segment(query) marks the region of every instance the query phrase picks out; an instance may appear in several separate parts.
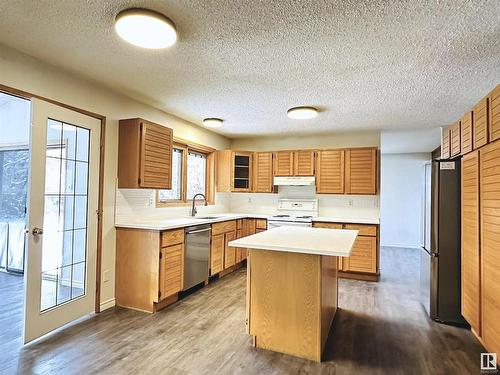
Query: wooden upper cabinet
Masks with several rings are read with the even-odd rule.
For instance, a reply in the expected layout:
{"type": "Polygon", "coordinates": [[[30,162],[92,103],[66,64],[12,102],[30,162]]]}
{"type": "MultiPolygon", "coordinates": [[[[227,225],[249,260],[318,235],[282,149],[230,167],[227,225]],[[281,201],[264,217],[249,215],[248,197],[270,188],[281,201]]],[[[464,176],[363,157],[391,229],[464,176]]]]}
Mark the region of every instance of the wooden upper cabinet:
{"type": "Polygon", "coordinates": [[[311,150],[306,150],[302,151],[295,151],[293,156],[294,164],[294,176],[314,176],[315,168],[315,152],[311,150]]]}
{"type": "Polygon", "coordinates": [[[274,153],[274,176],[293,176],[294,172],[294,151],[278,151],[274,153]]]}
{"type": "Polygon", "coordinates": [[[119,127],[118,174],[118,188],[137,188],[170,189],[172,185],[171,171],[172,167],[172,152],[173,136],[172,129],[142,119],[136,118],[135,119],[119,120],[119,127]]]}
{"type": "Polygon", "coordinates": [[[489,94],[489,131],[490,141],[494,141],[500,138],[500,84],[489,94]]]}
{"type": "Polygon", "coordinates": [[[467,155],[462,158],[461,189],[461,283],[461,311],[462,315],[469,323],[478,335],[481,336],[480,328],[480,263],[479,200],[479,152],[476,151],[467,155]]]}
{"type": "Polygon", "coordinates": [[[217,181],[216,183],[218,192],[250,192],[251,190],[253,165],[252,164],[252,152],[225,150],[217,151],[217,181]]]}
{"type": "Polygon", "coordinates": [[[273,191],[273,163],[272,152],[255,152],[253,155],[253,161],[254,165],[253,172],[253,192],[262,193],[269,193],[273,191]]]}
{"type": "Polygon", "coordinates": [[[460,133],[460,122],[456,122],[458,123],[453,124],[450,129],[450,156],[453,157],[459,155],[460,155],[461,148],[460,133]]]}
{"type": "Polygon", "coordinates": [[[444,128],[446,129],[442,129],[442,133],[441,152],[441,157],[442,159],[446,159],[450,158],[451,152],[451,132],[450,128],[444,128]]]}
{"type": "Polygon", "coordinates": [[[317,152],[316,163],[316,189],[317,193],[342,194],[344,193],[344,160],[345,150],[323,150],[317,152]]]}
{"type": "Polygon", "coordinates": [[[472,110],[473,114],[473,122],[472,126],[473,130],[473,150],[477,149],[487,144],[489,140],[488,131],[488,120],[489,116],[488,111],[488,98],[486,97],[481,100],[472,110]]]}
{"type": "Polygon", "coordinates": [[[500,237],[500,140],[483,147],[480,151],[480,210],[481,252],[482,278],[481,283],[482,313],[481,336],[489,352],[500,353],[500,281],[500,249],[499,245],[500,237]]]}
{"type": "Polygon", "coordinates": [[[460,122],[460,130],[461,138],[460,136],[461,148],[461,154],[464,155],[472,151],[473,149],[473,133],[472,128],[473,124],[472,111],[468,111],[462,118],[460,122]]]}
{"type": "Polygon", "coordinates": [[[373,148],[354,148],[345,151],[345,192],[348,194],[377,194],[377,164],[377,149],[373,148]]]}

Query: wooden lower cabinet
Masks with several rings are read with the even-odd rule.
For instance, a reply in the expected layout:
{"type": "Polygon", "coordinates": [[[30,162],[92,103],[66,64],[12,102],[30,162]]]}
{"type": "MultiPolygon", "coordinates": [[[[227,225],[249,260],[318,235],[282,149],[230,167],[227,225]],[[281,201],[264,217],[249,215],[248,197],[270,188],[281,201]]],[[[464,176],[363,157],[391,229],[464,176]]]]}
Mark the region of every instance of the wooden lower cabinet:
{"type": "Polygon", "coordinates": [[[149,312],[154,312],[177,300],[179,292],[183,289],[184,229],[177,229],[163,232],[151,230],[118,228],[116,232],[116,273],[115,286],[116,304],[119,306],[149,312]]]}
{"type": "Polygon", "coordinates": [[[342,270],[344,271],[359,272],[363,273],[376,274],[377,270],[377,237],[364,236],[358,235],[358,236],[355,242],[351,256],[344,259],[342,270]]]}
{"type": "Polygon", "coordinates": [[[225,235],[223,232],[222,234],[212,235],[211,239],[210,260],[210,275],[217,274],[223,270],[223,264],[225,241],[225,235]]]}
{"type": "Polygon", "coordinates": [[[347,224],[324,222],[314,222],[312,226],[316,228],[345,229],[358,230],[359,233],[354,245],[352,253],[350,257],[338,257],[338,263],[339,277],[377,281],[379,276],[379,244],[378,225],[358,224],[347,224]]]}
{"type": "Polygon", "coordinates": [[[233,240],[236,239],[236,231],[232,231],[225,234],[224,259],[224,269],[226,269],[235,265],[236,263],[236,248],[228,246],[228,243],[233,240]]]}
{"type": "Polygon", "coordinates": [[[183,289],[184,252],[184,244],[177,244],[177,245],[165,247],[161,249],[159,283],[160,299],[177,293],[183,289]]]}

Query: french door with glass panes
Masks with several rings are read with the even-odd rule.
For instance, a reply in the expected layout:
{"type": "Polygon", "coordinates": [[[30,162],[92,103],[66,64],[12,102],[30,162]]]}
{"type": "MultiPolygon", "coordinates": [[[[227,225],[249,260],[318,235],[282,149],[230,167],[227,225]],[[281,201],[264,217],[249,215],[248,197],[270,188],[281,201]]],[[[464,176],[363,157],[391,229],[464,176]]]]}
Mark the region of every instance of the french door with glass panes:
{"type": "Polygon", "coordinates": [[[30,149],[31,155],[28,220],[28,246],[25,277],[26,283],[24,342],[29,342],[55,329],[95,311],[98,187],[100,120],[82,114],[38,99],[33,99],[30,149]]]}

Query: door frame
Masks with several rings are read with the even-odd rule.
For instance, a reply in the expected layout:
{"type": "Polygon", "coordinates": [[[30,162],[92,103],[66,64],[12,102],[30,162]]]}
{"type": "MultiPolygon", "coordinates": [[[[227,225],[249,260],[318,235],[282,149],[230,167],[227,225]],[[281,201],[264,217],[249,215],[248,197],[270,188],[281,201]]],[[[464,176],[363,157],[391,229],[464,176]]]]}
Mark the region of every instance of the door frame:
{"type": "Polygon", "coordinates": [[[105,146],[106,124],[106,117],[102,115],[92,112],[35,94],[0,84],[0,92],[7,94],[17,96],[29,100],[36,98],[62,107],[97,119],[101,121],[100,132],[100,154],[98,180],[98,197],[97,238],[96,271],[95,300],[95,312],[100,313],[101,278],[102,265],[103,215],[104,176],[105,146]]]}

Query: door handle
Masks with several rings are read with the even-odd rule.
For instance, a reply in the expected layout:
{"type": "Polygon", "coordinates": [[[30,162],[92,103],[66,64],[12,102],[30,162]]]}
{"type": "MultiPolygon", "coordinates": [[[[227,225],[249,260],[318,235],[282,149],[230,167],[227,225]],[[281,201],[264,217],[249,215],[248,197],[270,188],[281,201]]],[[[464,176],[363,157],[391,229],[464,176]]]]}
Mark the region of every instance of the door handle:
{"type": "Polygon", "coordinates": [[[34,227],[32,231],[32,235],[37,236],[38,236],[43,234],[43,228],[34,227]]]}

